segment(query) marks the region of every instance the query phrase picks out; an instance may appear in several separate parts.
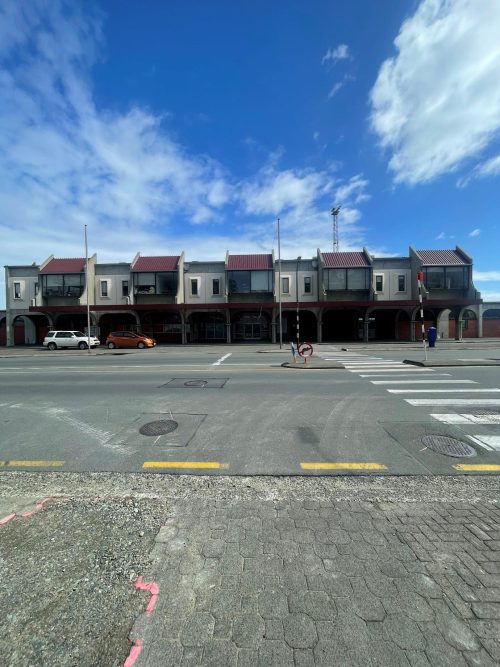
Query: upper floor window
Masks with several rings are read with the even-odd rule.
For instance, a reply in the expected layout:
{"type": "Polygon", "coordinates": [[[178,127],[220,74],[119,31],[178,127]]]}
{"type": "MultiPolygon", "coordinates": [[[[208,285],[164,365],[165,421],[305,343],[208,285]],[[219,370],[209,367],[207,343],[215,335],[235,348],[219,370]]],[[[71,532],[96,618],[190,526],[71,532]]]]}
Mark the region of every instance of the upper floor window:
{"type": "Polygon", "coordinates": [[[220,279],[212,279],[212,294],[215,295],[219,295],[220,293],[220,279]]]}
{"type": "Polygon", "coordinates": [[[289,277],[283,277],[281,278],[282,286],[282,294],[289,294],[290,290],[290,281],[289,277]]]}
{"type": "Polygon", "coordinates": [[[171,272],[151,273],[145,272],[133,273],[133,282],[135,294],[154,294],[175,295],[177,291],[177,272],[171,272]]]}
{"type": "Polygon", "coordinates": [[[324,288],[331,291],[338,290],[369,290],[370,269],[361,268],[353,268],[347,269],[344,268],[340,269],[324,269],[324,288]]]}
{"type": "Polygon", "coordinates": [[[311,293],[312,289],[311,277],[304,277],[304,293],[307,294],[311,293]]]}
{"type": "Polygon", "coordinates": [[[427,289],[467,289],[469,285],[469,267],[465,266],[460,266],[456,267],[424,267],[424,284],[427,289]]]}
{"type": "Polygon", "coordinates": [[[44,297],[81,297],[84,289],[85,281],[85,273],[79,274],[52,274],[42,275],[42,293],[44,297]]]}
{"type": "Polygon", "coordinates": [[[198,287],[198,279],[196,278],[194,278],[190,280],[191,288],[191,295],[194,296],[198,296],[199,292],[198,287]]]}
{"type": "Polygon", "coordinates": [[[375,278],[375,291],[378,292],[383,292],[383,275],[376,275],[375,278]]]}
{"type": "Polygon", "coordinates": [[[129,294],[129,281],[127,280],[122,280],[122,297],[127,297],[129,294]]]}
{"type": "Polygon", "coordinates": [[[101,280],[100,282],[101,296],[105,298],[109,296],[108,291],[108,281],[106,280],[101,280]]]}
{"type": "Polygon", "coordinates": [[[229,293],[271,292],[272,292],[272,271],[265,270],[245,271],[247,270],[228,271],[228,277],[229,293]]]}
{"type": "Polygon", "coordinates": [[[13,285],[14,295],[14,299],[21,299],[21,283],[19,282],[14,282],[13,285]]]}
{"type": "Polygon", "coordinates": [[[402,292],[406,291],[406,276],[404,275],[398,275],[398,292],[402,292]]]}

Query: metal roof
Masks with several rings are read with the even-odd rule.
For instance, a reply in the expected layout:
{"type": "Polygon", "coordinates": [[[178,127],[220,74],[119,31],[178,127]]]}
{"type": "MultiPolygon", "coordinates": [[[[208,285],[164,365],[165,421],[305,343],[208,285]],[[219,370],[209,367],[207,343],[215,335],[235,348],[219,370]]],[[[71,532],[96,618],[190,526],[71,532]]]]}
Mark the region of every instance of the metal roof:
{"type": "Polygon", "coordinates": [[[85,258],[66,258],[58,259],[54,258],[48,262],[46,266],[39,272],[42,274],[52,274],[75,273],[79,273],[84,271],[86,262],[85,258]]]}
{"type": "Polygon", "coordinates": [[[132,268],[132,272],[151,272],[172,271],[176,271],[177,269],[180,256],[139,256],[132,268]]]}
{"type": "Polygon", "coordinates": [[[272,254],[256,254],[252,255],[228,255],[227,268],[229,270],[254,270],[271,269],[273,268],[272,259],[272,254]]]}
{"type": "Polygon", "coordinates": [[[366,256],[363,252],[324,252],[322,255],[325,268],[352,268],[369,267],[370,264],[366,256]]]}
{"type": "Polygon", "coordinates": [[[416,254],[421,260],[423,265],[432,266],[455,265],[469,265],[470,263],[458,250],[416,250],[416,254]]]}

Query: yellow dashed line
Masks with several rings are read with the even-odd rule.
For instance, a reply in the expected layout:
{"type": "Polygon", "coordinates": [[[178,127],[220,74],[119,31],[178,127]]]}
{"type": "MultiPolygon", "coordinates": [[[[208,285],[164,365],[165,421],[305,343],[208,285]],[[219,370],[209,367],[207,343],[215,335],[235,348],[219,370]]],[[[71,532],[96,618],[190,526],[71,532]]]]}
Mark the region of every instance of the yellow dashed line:
{"type": "Polygon", "coordinates": [[[7,467],[60,467],[64,465],[66,461],[50,460],[10,460],[0,462],[0,466],[7,467]]]}
{"type": "Polygon", "coordinates": [[[176,468],[213,469],[226,469],[230,466],[218,462],[206,461],[202,462],[196,461],[176,461],[172,462],[168,461],[145,461],[142,467],[145,468],[176,468]]]}
{"type": "Polygon", "coordinates": [[[456,470],[463,471],[500,471],[500,465],[496,464],[457,464],[453,466],[456,470]]]}
{"type": "Polygon", "coordinates": [[[305,470],[378,470],[387,469],[386,465],[375,463],[351,463],[343,462],[331,463],[301,463],[301,468],[305,470]]]}

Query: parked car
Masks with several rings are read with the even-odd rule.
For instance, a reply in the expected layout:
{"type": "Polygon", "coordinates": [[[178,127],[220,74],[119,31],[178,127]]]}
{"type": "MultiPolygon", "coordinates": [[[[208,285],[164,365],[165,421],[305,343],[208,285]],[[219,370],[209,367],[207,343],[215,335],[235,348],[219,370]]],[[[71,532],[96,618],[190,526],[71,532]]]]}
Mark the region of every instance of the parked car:
{"type": "Polygon", "coordinates": [[[109,349],[120,348],[150,348],[156,346],[156,341],[153,339],[141,333],[137,333],[128,331],[118,331],[116,332],[111,332],[106,339],[106,344],[109,349]]]}
{"type": "MultiPolygon", "coordinates": [[[[69,348],[88,349],[88,345],[89,339],[87,335],[80,331],[69,331],[49,331],[43,342],[43,346],[47,347],[50,350],[55,350],[59,348],[69,348]]],[[[93,348],[99,346],[100,342],[98,338],[91,335],[90,338],[90,347],[93,348]]]]}

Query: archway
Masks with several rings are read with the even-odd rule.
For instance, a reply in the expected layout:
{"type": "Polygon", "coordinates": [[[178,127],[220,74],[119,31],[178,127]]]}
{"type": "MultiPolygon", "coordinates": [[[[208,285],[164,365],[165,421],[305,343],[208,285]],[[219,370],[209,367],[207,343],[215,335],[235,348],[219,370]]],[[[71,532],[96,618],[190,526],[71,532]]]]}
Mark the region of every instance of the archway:
{"type": "Polygon", "coordinates": [[[219,311],[204,311],[191,313],[188,317],[188,342],[211,343],[223,343],[227,341],[226,324],[226,318],[224,313],[219,311]]]}
{"type": "MultiPolygon", "coordinates": [[[[478,323],[476,314],[470,309],[465,309],[461,314],[459,320],[461,323],[461,338],[474,338],[478,337],[478,323]]],[[[455,329],[456,325],[456,321],[450,313],[450,337],[454,337],[456,332],[455,329]]]]}
{"type": "MultiPolygon", "coordinates": [[[[81,313],[65,313],[56,315],[55,318],[54,328],[57,330],[75,330],[84,332],[87,327],[88,322],[87,317],[87,312],[81,313]]],[[[91,327],[95,325],[94,318],[91,313],[91,327]]]]}
{"type": "Polygon", "coordinates": [[[500,308],[489,308],[483,312],[483,337],[500,337],[500,308]]]}
{"type": "Polygon", "coordinates": [[[140,326],[141,330],[144,334],[153,338],[160,344],[182,344],[182,318],[180,312],[169,310],[164,311],[148,311],[140,314],[140,326]]]}
{"type": "MultiPolygon", "coordinates": [[[[300,341],[317,342],[317,319],[314,313],[305,309],[299,309],[299,333],[300,341]]],[[[297,337],[297,314],[296,310],[284,310],[282,313],[283,341],[288,342],[292,341],[296,343],[297,337]]],[[[276,319],[276,337],[279,338],[279,315],[276,319]]]]}
{"type": "Polygon", "coordinates": [[[268,312],[252,311],[237,313],[232,317],[231,330],[232,328],[232,341],[237,342],[247,342],[270,341],[271,336],[270,318],[268,312]]]}
{"type": "Polygon", "coordinates": [[[111,331],[136,331],[140,329],[139,320],[135,313],[129,312],[114,312],[112,313],[103,313],[99,318],[98,323],[101,343],[104,343],[107,337],[111,331]]]}
{"type": "Polygon", "coordinates": [[[346,342],[363,340],[364,335],[363,318],[364,313],[359,310],[344,309],[332,309],[325,311],[322,318],[322,338],[323,342],[336,341],[346,341],[346,342]]]}

